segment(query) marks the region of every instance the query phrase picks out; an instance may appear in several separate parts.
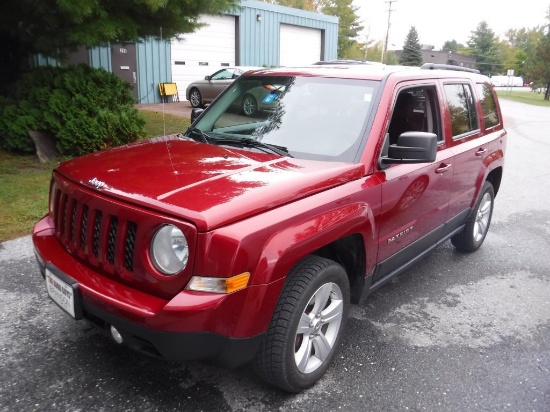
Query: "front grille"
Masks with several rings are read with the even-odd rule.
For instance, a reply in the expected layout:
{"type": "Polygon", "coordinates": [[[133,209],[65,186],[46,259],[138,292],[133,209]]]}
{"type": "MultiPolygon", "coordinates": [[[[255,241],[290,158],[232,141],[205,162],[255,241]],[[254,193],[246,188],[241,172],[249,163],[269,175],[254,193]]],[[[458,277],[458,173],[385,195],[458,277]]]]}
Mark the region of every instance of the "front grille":
{"type": "Polygon", "coordinates": [[[74,191],[64,193],[56,186],[57,193],[52,197],[54,200],[53,213],[56,230],[56,236],[74,256],[83,260],[88,264],[95,266],[110,274],[117,274],[129,280],[129,276],[134,270],[135,265],[134,258],[134,251],[138,226],[135,222],[113,215],[102,209],[101,205],[88,205],[81,193],[74,191]]]}
{"type": "MultiPolygon", "coordinates": [[[[67,266],[67,255],[81,264],[83,268],[74,268],[78,281],[90,288],[98,288],[99,292],[115,295],[121,293],[120,285],[129,286],[132,291],[140,291],[164,299],[170,299],[183,289],[192,275],[193,261],[192,249],[197,239],[197,230],[192,224],[170,216],[166,210],[152,210],[139,204],[140,199],[134,199],[130,196],[123,198],[113,191],[95,189],[69,179],[54,171],[50,200],[50,216],[54,235],[63,252],[54,258],[56,263],[64,259],[63,267],[71,276],[72,268],[67,266]],[[185,270],[176,276],[165,276],[157,272],[150,260],[149,253],[151,238],[158,228],[168,224],[173,224],[182,229],[190,246],[189,261],[185,270]]],[[[139,297],[127,295],[126,299],[136,299],[139,297]]]]}

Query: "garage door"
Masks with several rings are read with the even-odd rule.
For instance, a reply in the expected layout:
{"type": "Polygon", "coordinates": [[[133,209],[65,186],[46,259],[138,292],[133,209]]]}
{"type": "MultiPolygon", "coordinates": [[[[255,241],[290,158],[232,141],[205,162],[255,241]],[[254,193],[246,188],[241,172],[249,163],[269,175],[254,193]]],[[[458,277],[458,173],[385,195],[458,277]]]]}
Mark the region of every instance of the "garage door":
{"type": "Polygon", "coordinates": [[[223,66],[233,66],[235,62],[235,16],[201,16],[201,21],[207,25],[195,32],[183,35],[183,40],[171,40],[171,53],[172,81],[177,84],[180,101],[185,99],[185,90],[188,84],[205,76],[213,73],[223,66]]]}
{"type": "Polygon", "coordinates": [[[321,30],[301,27],[291,25],[281,24],[280,29],[280,65],[283,66],[309,65],[317,61],[321,60],[321,53],[322,41],[321,30]]]}

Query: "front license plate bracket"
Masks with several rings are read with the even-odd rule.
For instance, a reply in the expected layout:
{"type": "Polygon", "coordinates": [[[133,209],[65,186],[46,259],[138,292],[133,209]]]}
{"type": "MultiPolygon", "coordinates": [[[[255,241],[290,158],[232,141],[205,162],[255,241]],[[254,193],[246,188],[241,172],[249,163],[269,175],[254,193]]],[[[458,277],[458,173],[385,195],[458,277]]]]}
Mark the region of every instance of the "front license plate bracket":
{"type": "Polygon", "coordinates": [[[82,306],[79,291],[79,286],[77,281],[64,273],[52,264],[48,264],[45,271],[46,287],[48,295],[58,306],[75,319],[82,319],[83,315],[82,306]]]}

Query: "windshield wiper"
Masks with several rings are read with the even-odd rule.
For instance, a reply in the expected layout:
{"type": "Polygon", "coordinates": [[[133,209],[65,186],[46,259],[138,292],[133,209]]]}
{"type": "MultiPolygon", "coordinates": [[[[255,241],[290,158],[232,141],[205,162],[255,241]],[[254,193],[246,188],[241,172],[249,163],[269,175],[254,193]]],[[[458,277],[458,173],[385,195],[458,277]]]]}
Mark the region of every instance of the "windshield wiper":
{"type": "Polygon", "coordinates": [[[207,144],[212,142],[211,138],[204,132],[198,128],[194,127],[187,130],[183,135],[184,136],[203,143],[207,143],[207,144]],[[190,136],[193,135],[197,137],[197,138],[190,136]]]}
{"type": "Polygon", "coordinates": [[[277,154],[281,156],[289,157],[293,157],[288,151],[286,147],[265,143],[256,140],[251,138],[232,139],[230,138],[216,138],[214,140],[216,144],[223,144],[240,146],[245,147],[251,147],[259,149],[265,152],[269,152],[277,154]]]}

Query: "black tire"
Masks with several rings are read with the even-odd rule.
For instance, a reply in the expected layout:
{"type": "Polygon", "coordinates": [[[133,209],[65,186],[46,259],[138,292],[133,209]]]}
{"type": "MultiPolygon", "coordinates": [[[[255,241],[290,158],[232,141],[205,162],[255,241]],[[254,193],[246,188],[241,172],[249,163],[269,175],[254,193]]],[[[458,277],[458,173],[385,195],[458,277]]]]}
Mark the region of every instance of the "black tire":
{"type": "Polygon", "coordinates": [[[266,381],[288,392],[296,393],[313,385],[324,375],[337,351],[348,316],[350,295],[348,278],[343,267],[334,261],[316,256],[309,256],[298,263],[288,275],[269,327],[254,361],[254,367],[257,374],[266,381]],[[297,333],[301,322],[302,333],[297,333]]]}
{"type": "Polygon", "coordinates": [[[247,116],[253,116],[257,113],[258,109],[258,105],[256,99],[250,94],[246,94],[243,98],[241,104],[241,109],[243,114],[247,116]]]}
{"type": "Polygon", "coordinates": [[[491,221],[495,196],[493,187],[491,183],[486,181],[483,186],[476,204],[467,220],[463,231],[453,236],[451,239],[452,244],[461,252],[472,252],[478,249],[482,244],[488,232],[491,221]]]}
{"type": "Polygon", "coordinates": [[[196,88],[192,88],[190,92],[189,99],[190,103],[193,108],[201,108],[203,107],[202,98],[200,91],[196,88]]]}

